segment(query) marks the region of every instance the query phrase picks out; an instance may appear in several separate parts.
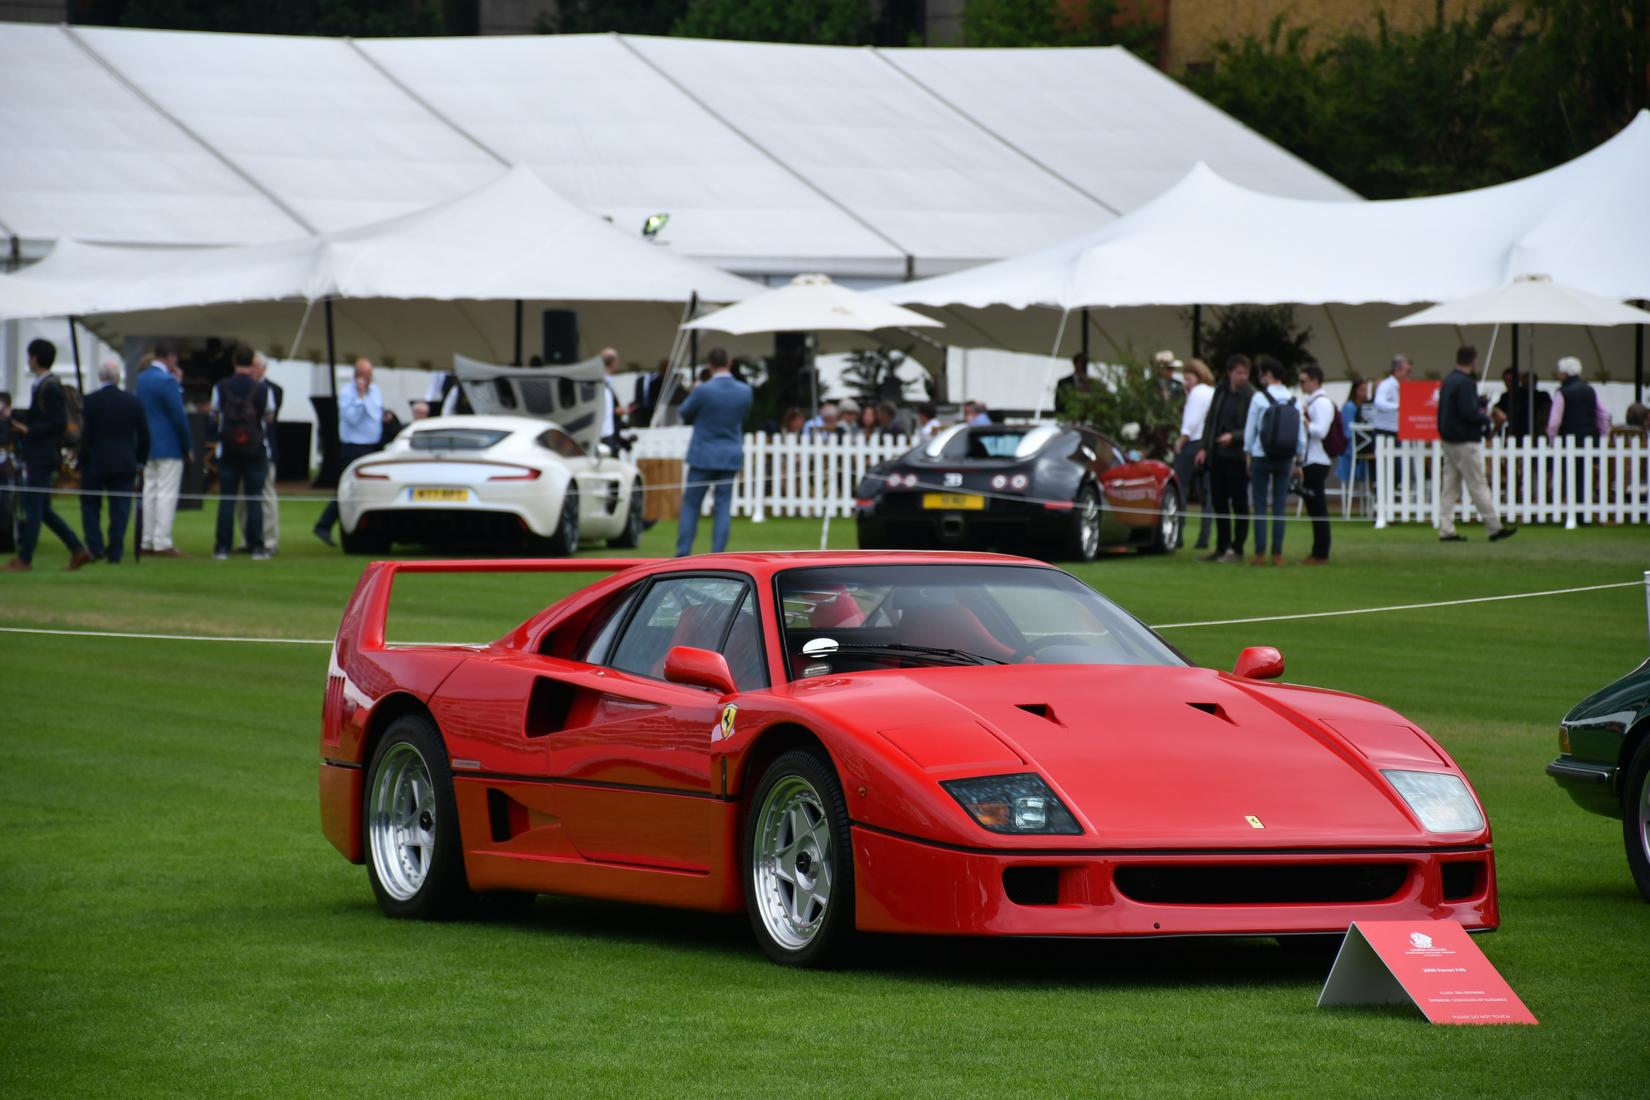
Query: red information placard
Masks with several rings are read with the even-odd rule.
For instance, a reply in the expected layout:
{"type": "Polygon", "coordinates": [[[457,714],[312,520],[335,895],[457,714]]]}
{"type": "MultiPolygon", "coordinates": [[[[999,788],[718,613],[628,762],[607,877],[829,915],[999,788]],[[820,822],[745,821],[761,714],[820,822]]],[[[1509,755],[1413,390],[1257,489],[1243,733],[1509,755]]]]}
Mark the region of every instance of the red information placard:
{"type": "Polygon", "coordinates": [[[1434,1024],[1480,1025],[1495,1024],[1534,1024],[1538,1022],[1457,921],[1379,921],[1354,923],[1349,930],[1318,1001],[1319,1007],[1352,1004],[1413,1004],[1434,1024]]]}
{"type": "Polygon", "coordinates": [[[1398,437],[1402,440],[1436,440],[1440,438],[1437,425],[1438,406],[1441,382],[1433,380],[1401,381],[1398,427],[1398,437]]]}

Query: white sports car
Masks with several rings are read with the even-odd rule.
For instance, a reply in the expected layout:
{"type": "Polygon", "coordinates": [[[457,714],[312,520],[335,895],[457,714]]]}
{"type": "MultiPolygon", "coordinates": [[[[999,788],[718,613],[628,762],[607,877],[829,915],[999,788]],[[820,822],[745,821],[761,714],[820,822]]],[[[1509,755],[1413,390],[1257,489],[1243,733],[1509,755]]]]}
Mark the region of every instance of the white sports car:
{"type": "Polygon", "coordinates": [[[592,447],[594,455],[554,421],[523,416],[461,415],[416,420],[383,450],[356,460],[345,471],[338,486],[343,548],[350,553],[385,554],[394,543],[482,545],[493,549],[524,545],[531,554],[571,555],[583,540],[604,539],[612,546],[635,547],[643,531],[642,481],[635,466],[592,447]]]}

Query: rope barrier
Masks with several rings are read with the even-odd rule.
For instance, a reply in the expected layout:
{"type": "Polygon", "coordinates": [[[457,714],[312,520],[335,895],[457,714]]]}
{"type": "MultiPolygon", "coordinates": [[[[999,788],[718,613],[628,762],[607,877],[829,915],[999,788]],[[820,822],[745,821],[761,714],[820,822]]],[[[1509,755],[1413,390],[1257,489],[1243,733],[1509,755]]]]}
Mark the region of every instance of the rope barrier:
{"type": "MultiPolygon", "coordinates": [[[[1635,580],[1569,588],[1384,606],[1219,620],[1198,621],[1152,625],[1153,630],[1183,629],[1291,621],[1430,609],[1584,593],[1646,586],[1644,581],[1635,580]]],[[[149,640],[331,646],[333,639],[304,639],[292,638],[141,633],[0,626],[0,633],[14,634],[149,640]]],[[[475,643],[429,642],[407,642],[400,645],[471,645],[475,643]]]]}

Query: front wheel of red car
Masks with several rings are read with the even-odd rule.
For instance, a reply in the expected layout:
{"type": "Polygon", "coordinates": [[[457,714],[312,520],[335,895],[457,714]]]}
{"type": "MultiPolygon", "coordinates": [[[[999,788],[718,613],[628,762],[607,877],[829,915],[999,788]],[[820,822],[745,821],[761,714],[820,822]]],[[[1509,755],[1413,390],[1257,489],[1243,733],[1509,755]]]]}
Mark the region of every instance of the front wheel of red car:
{"type": "Polygon", "coordinates": [[[827,756],[821,751],[801,749],[784,753],[770,765],[757,785],[745,826],[742,851],[748,915],[759,944],[772,960],[785,965],[818,968],[837,966],[846,959],[855,934],[853,854],[844,793],[827,756]]]}
{"type": "Polygon", "coordinates": [[[474,903],[464,871],[453,788],[445,748],[433,723],[421,715],[405,715],[392,722],[373,754],[368,769],[363,807],[363,824],[369,881],[383,911],[393,917],[440,919],[458,915],[474,903]]]}
{"type": "Polygon", "coordinates": [[[1623,795],[1624,838],[1627,858],[1635,883],[1646,899],[1650,901],[1650,737],[1640,743],[1627,769],[1623,795]]]}

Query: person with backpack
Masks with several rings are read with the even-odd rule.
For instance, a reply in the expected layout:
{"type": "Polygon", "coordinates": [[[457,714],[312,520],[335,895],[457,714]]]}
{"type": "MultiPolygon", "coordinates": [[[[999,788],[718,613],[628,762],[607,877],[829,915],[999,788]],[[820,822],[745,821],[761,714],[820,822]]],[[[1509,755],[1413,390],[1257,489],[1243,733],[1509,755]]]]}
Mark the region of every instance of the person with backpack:
{"type": "Polygon", "coordinates": [[[1317,362],[1307,362],[1300,370],[1300,388],[1304,395],[1306,447],[1302,469],[1302,495],[1313,524],[1313,543],[1310,555],[1302,560],[1304,565],[1324,565],[1330,560],[1331,532],[1325,486],[1333,463],[1348,450],[1348,439],[1344,424],[1333,400],[1323,390],[1324,374],[1317,362]]]}
{"type": "Polygon", "coordinates": [[[265,442],[268,425],[268,392],[254,375],[254,352],[249,346],[238,346],[233,355],[234,373],[215,386],[212,403],[215,413],[214,426],[219,445],[219,497],[213,558],[228,560],[233,544],[236,499],[246,499],[246,539],[253,561],[269,560],[271,556],[265,546],[263,527],[263,489],[269,465],[265,442]]]}
{"type": "Polygon", "coordinates": [[[1298,458],[1306,450],[1304,420],[1290,392],[1283,384],[1284,370],[1276,359],[1262,354],[1255,362],[1261,388],[1250,403],[1244,431],[1245,450],[1249,457],[1255,534],[1255,554],[1250,563],[1255,566],[1267,565],[1268,525],[1267,514],[1271,515],[1270,565],[1283,566],[1284,516],[1291,474],[1298,458]]]}
{"type": "Polygon", "coordinates": [[[70,552],[68,568],[75,571],[94,559],[70,526],[52,510],[51,490],[62,459],[62,439],[68,427],[67,403],[63,387],[51,373],[57,350],[52,342],[36,338],[27,347],[28,367],[35,377],[29,406],[20,417],[14,415],[11,424],[23,470],[22,515],[17,538],[17,556],[6,567],[9,572],[25,572],[32,569],[32,560],[42,524],[56,534],[70,552]]]}

